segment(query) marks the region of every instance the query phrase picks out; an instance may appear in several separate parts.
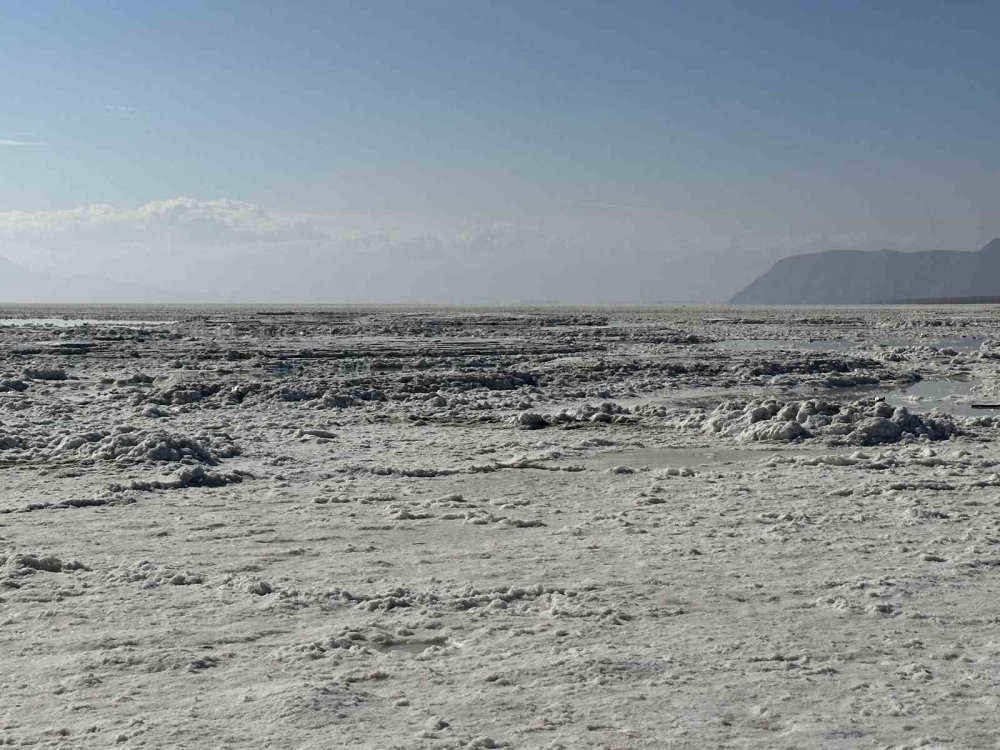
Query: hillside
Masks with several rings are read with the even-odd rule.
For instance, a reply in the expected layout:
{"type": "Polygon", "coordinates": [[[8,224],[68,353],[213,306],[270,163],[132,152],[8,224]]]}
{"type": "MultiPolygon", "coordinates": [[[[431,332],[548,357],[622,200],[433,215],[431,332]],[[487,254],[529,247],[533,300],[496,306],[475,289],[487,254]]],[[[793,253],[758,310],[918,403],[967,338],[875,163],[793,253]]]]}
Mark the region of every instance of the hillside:
{"type": "Polygon", "coordinates": [[[0,303],[94,303],[113,302],[132,303],[156,301],[171,301],[176,295],[119,282],[101,276],[59,276],[31,271],[5,258],[0,255],[0,303]]]}
{"type": "Polygon", "coordinates": [[[732,304],[856,304],[1000,296],[1000,239],[994,239],[977,252],[946,251],[942,250],[916,252],[835,250],[789,257],[780,261],[731,299],[732,304]]]}

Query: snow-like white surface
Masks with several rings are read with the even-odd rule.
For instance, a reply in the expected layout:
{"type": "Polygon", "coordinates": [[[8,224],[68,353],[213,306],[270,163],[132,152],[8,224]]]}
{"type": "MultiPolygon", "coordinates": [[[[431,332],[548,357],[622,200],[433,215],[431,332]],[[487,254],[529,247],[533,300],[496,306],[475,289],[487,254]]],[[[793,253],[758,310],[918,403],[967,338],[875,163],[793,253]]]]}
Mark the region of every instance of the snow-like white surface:
{"type": "Polygon", "coordinates": [[[186,311],[170,308],[165,325],[0,330],[0,743],[41,747],[330,748],[990,747],[1000,731],[997,571],[1000,567],[1000,416],[926,414],[918,401],[903,410],[875,399],[921,380],[961,377],[975,394],[995,395],[999,354],[996,313],[990,309],[482,311],[386,309],[186,311]],[[721,340],[824,341],[857,340],[851,351],[731,350],[711,344],[721,340]],[[920,345],[943,335],[984,340],[963,351],[920,345]],[[885,347],[887,337],[913,345],[885,347]]]}

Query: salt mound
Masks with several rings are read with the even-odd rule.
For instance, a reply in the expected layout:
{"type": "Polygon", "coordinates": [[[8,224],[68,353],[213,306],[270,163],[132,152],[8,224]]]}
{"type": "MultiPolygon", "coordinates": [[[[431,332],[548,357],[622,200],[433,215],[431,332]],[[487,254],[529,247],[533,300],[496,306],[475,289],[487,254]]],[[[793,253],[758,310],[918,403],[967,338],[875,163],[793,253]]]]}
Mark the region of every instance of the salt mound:
{"type": "Polygon", "coordinates": [[[531,411],[524,411],[509,421],[522,429],[539,429],[550,425],[577,422],[606,423],[625,423],[638,421],[629,409],[613,402],[604,402],[599,405],[586,404],[575,409],[563,409],[553,415],[546,415],[531,411]]]}
{"type": "Polygon", "coordinates": [[[57,557],[25,553],[11,553],[5,555],[0,553],[0,577],[7,578],[16,578],[34,574],[40,572],[58,573],[80,570],[89,570],[89,568],[77,560],[65,561],[57,557]]]}
{"type": "Polygon", "coordinates": [[[145,396],[145,401],[151,404],[176,406],[195,403],[215,395],[222,389],[222,384],[217,382],[201,382],[173,375],[156,378],[154,382],[157,389],[145,396]]]}
{"type": "Polygon", "coordinates": [[[56,368],[25,368],[23,371],[23,379],[31,380],[63,381],[69,379],[69,377],[65,370],[56,368]]]}
{"type": "Polygon", "coordinates": [[[239,449],[228,435],[199,435],[192,437],[159,431],[146,431],[127,426],[121,426],[110,430],[98,430],[80,433],[58,435],[54,437],[11,433],[0,429],[0,451],[8,451],[5,460],[82,459],[113,461],[121,463],[170,462],[195,463],[215,465],[222,460],[240,455],[239,449]]]}
{"type": "Polygon", "coordinates": [[[108,573],[106,578],[110,581],[125,583],[138,583],[141,588],[153,588],[163,585],[192,585],[204,583],[204,578],[202,574],[183,569],[146,560],[141,560],[132,564],[122,564],[108,573]]]}
{"type": "Polygon", "coordinates": [[[81,445],[77,450],[82,454],[105,460],[113,460],[125,462],[175,462],[192,459],[198,462],[213,465],[218,463],[222,459],[238,455],[238,451],[234,445],[224,438],[203,436],[193,438],[161,432],[150,433],[134,432],[103,437],[95,443],[81,445]]]}
{"type": "Polygon", "coordinates": [[[20,450],[29,446],[23,437],[17,434],[8,432],[0,428],[0,451],[15,450],[20,450]]]}
{"type": "Polygon", "coordinates": [[[155,480],[134,480],[127,487],[119,484],[112,485],[111,490],[116,491],[123,491],[127,489],[147,491],[170,489],[180,489],[190,487],[218,487],[242,482],[249,475],[241,471],[225,472],[217,472],[207,471],[201,464],[190,466],[184,466],[163,479],[155,480]]]}
{"type": "Polygon", "coordinates": [[[959,433],[959,428],[951,418],[944,416],[924,416],[910,413],[905,407],[893,407],[881,401],[861,400],[845,404],[830,403],[819,399],[786,402],[775,400],[751,401],[733,400],[721,402],[712,412],[688,414],[674,420],[676,426],[731,437],[741,442],[789,442],[815,437],[826,437],[835,442],[857,445],[877,445],[909,439],[943,440],[959,433]]]}

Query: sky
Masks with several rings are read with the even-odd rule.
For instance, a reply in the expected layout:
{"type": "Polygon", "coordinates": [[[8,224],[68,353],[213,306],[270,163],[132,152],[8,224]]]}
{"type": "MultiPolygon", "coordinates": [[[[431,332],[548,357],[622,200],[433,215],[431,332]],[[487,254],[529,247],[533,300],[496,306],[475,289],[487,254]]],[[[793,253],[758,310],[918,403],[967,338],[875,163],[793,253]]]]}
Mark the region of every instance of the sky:
{"type": "Polygon", "coordinates": [[[479,2],[295,2],[10,1],[0,6],[0,255],[33,271],[66,275],[99,274],[162,294],[179,290],[221,301],[336,302],[680,302],[725,300],[782,256],[828,249],[976,249],[1000,233],[1000,44],[1000,2],[692,2],[479,2]]]}

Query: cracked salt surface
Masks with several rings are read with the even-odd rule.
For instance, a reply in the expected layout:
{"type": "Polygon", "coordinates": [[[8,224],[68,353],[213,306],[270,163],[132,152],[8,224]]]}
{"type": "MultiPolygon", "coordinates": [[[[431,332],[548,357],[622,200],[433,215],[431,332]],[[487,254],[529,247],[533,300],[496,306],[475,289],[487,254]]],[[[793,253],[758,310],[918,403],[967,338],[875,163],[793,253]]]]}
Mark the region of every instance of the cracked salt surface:
{"type": "MultiPolygon", "coordinates": [[[[994,571],[1000,566],[1000,415],[963,411],[965,397],[997,397],[999,369],[996,309],[859,308],[775,310],[464,310],[440,308],[178,309],[45,309],[52,317],[148,320],[133,328],[95,320],[83,336],[58,328],[0,326],[0,742],[5,746],[362,748],[989,747],[1000,732],[994,571]],[[704,342],[743,339],[814,343],[866,339],[848,351],[796,349],[731,351],[704,342]],[[953,338],[985,342],[970,348],[923,346],[953,338]],[[872,336],[904,343],[877,347],[872,336]]],[[[4,316],[41,317],[36,309],[5,308],[4,316]]]]}

